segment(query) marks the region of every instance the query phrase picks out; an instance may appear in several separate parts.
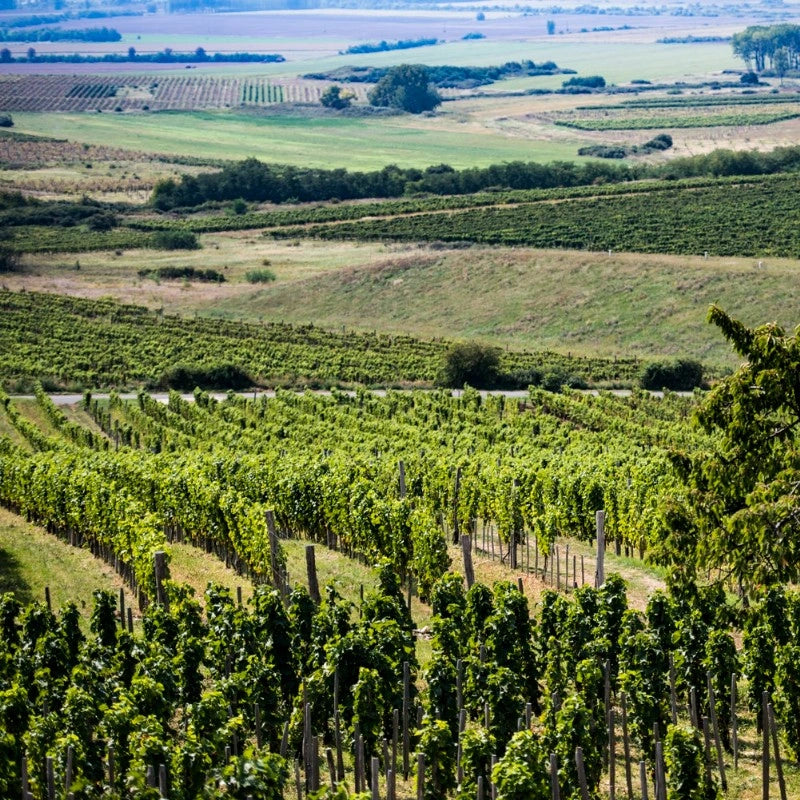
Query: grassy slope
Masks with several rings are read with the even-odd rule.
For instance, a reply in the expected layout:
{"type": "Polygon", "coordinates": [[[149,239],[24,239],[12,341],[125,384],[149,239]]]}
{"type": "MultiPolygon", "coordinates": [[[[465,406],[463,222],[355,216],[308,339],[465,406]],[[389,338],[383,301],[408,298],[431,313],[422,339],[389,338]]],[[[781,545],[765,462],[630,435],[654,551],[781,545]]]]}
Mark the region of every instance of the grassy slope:
{"type": "Polygon", "coordinates": [[[44,601],[44,589],[49,586],[53,608],[58,609],[69,601],[76,602],[84,615],[88,615],[92,605],[92,591],[98,587],[116,591],[124,585],[111,567],[93,557],[90,552],[73,547],[7,510],[0,508],[0,592],[12,591],[24,604],[35,600],[44,601]]]}
{"type": "Polygon", "coordinates": [[[272,319],[321,325],[454,338],[476,337],[514,348],[547,348],[565,352],[609,356],[687,355],[717,366],[738,364],[719,334],[704,322],[708,305],[715,302],[751,326],[775,319],[790,329],[798,323],[800,261],[768,259],[761,270],[754,259],[693,257],[476,247],[465,250],[440,251],[412,246],[332,242],[273,242],[253,232],[203,235],[204,249],[189,253],[152,253],[151,264],[222,268],[229,282],[220,285],[139,279],[140,254],[78,254],[82,270],[73,270],[75,256],[27,256],[25,273],[4,278],[9,289],[47,291],[91,297],[106,296],[189,315],[200,314],[255,321],[272,319]],[[276,275],[275,284],[250,285],[245,280],[246,271],[262,267],[265,258],[276,275]]]}
{"type": "Polygon", "coordinates": [[[517,348],[543,348],[609,356],[689,355],[719,366],[737,363],[719,334],[704,322],[708,306],[713,302],[753,326],[775,319],[790,328],[796,325],[800,291],[797,281],[800,262],[770,259],[760,271],[752,259],[684,257],[477,248],[425,258],[418,250],[377,260],[373,266],[325,274],[298,282],[282,281],[235,298],[217,300],[204,313],[232,313],[323,325],[410,332],[426,336],[477,337],[517,348]]]}

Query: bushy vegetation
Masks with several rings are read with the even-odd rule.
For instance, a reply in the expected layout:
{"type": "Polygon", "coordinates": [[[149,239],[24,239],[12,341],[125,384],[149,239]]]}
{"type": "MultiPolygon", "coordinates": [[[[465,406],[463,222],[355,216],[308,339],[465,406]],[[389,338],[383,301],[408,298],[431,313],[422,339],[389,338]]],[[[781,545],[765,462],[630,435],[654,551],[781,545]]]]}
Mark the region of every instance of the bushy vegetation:
{"type": "Polygon", "coordinates": [[[202,389],[230,389],[239,390],[247,388],[253,385],[253,380],[241,367],[231,364],[179,364],[169,368],[159,377],[158,384],[160,388],[191,391],[198,387],[202,389]]]}
{"type": "Polygon", "coordinates": [[[349,46],[344,52],[344,54],[360,54],[382,52],[386,52],[396,50],[402,50],[435,45],[439,42],[437,38],[419,38],[406,40],[388,41],[383,40],[376,43],[365,43],[349,46]]]}
{"type": "Polygon", "coordinates": [[[627,168],[608,165],[561,163],[549,165],[515,162],[484,168],[457,170],[445,164],[432,166],[425,169],[405,169],[392,165],[375,172],[349,172],[343,169],[325,170],[266,164],[255,159],[249,159],[223,168],[220,172],[185,176],[178,181],[171,179],[160,182],[154,189],[152,201],[157,208],[165,210],[199,205],[210,200],[231,200],[240,197],[248,201],[286,202],[291,200],[305,202],[319,200],[399,197],[407,193],[466,194],[490,187],[525,189],[586,185],[599,181],[623,181],[635,176],[627,168]]]}
{"type": "Polygon", "coordinates": [[[320,97],[320,101],[323,106],[339,110],[347,108],[351,105],[352,95],[347,92],[343,92],[341,87],[337,85],[332,85],[325,90],[320,97]]]}
{"type": "Polygon", "coordinates": [[[277,279],[275,273],[271,269],[263,268],[262,269],[250,270],[245,273],[245,277],[248,283],[256,284],[261,283],[268,283],[273,282],[277,279]]]}
{"type": "Polygon", "coordinates": [[[672,137],[668,134],[659,134],[642,145],[595,145],[579,148],[578,155],[590,157],[620,159],[631,155],[652,153],[666,150],[672,147],[673,143],[672,137]]]}
{"type": "MultiPolygon", "coordinates": [[[[256,159],[249,159],[226,166],[219,172],[184,176],[179,180],[167,179],[156,184],[151,202],[161,210],[197,206],[209,201],[228,201],[242,198],[247,201],[283,203],[290,201],[312,201],[399,197],[405,194],[464,195],[488,189],[551,189],[625,182],[646,178],[677,178],[711,176],[758,175],[793,171],[800,167],[800,146],[790,146],[764,152],[755,150],[736,151],[721,149],[702,155],[673,159],[667,164],[654,166],[559,162],[550,164],[531,162],[513,162],[486,167],[457,170],[446,164],[434,165],[424,169],[404,169],[393,164],[375,172],[350,172],[344,169],[326,170],[267,164],[256,159]]],[[[649,142],[666,142],[660,135],[649,142]]]]}
{"type": "Polygon", "coordinates": [[[571,88],[600,89],[605,87],[606,83],[604,77],[597,75],[592,76],[575,76],[561,83],[563,88],[571,88]]]}
{"type": "Polygon", "coordinates": [[[139,277],[152,277],[161,280],[183,280],[220,283],[226,281],[224,274],[214,269],[200,269],[188,267],[162,267],[155,269],[143,269],[138,271],[139,277]]]}
{"type": "Polygon", "coordinates": [[[440,381],[443,386],[454,388],[460,388],[467,384],[475,388],[484,389],[495,388],[498,379],[499,369],[499,354],[496,348],[485,346],[476,342],[454,343],[445,355],[440,381]]]}
{"type": "MultiPolygon", "coordinates": [[[[487,66],[426,65],[430,83],[439,88],[473,88],[512,77],[547,75],[574,72],[573,70],[561,69],[552,61],[541,62],[537,64],[530,60],[523,60],[519,62],[507,62],[498,66],[487,66]]],[[[308,79],[346,82],[360,82],[377,83],[389,72],[389,67],[370,67],[346,66],[322,73],[310,73],[303,76],[308,79]]]]}
{"type": "Polygon", "coordinates": [[[640,378],[640,384],[644,389],[655,390],[667,389],[675,391],[690,391],[703,385],[703,367],[701,363],[690,359],[678,359],[673,361],[667,361],[651,362],[644,367],[640,378]]]}
{"type": "Polygon", "coordinates": [[[15,57],[6,48],[0,56],[0,62],[9,63],[62,63],[77,64],[100,63],[193,63],[197,62],[230,63],[279,63],[285,61],[284,55],[276,54],[252,53],[247,52],[225,53],[216,52],[210,55],[201,48],[187,52],[174,51],[171,47],[154,53],[137,53],[134,47],[123,53],[107,53],[100,55],[81,54],[77,53],[67,54],[58,54],[54,53],[38,54],[30,48],[28,55],[15,57]]]}
{"type": "Polygon", "coordinates": [[[121,40],[122,36],[116,29],[104,27],[98,28],[71,29],[51,28],[40,28],[30,31],[24,31],[17,29],[6,29],[0,28],[0,42],[48,42],[69,41],[92,42],[117,42],[121,40]]]}
{"type": "Polygon", "coordinates": [[[200,243],[195,234],[189,231],[177,230],[167,230],[163,231],[158,231],[153,234],[151,246],[156,249],[171,250],[191,250],[200,248],[200,243]]]}

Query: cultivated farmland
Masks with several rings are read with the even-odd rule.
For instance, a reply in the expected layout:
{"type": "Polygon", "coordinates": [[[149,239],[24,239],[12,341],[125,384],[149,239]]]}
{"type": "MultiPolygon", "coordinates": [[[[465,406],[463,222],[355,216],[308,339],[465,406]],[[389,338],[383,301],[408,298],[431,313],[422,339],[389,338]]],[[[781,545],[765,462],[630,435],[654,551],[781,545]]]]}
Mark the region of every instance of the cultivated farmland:
{"type": "MultiPolygon", "coordinates": [[[[328,83],[295,79],[237,78],[135,75],[126,74],[97,76],[84,75],[8,76],[0,77],[0,108],[10,111],[50,112],[125,111],[217,109],[254,106],[259,107],[285,103],[317,103],[328,83]]],[[[352,89],[359,99],[366,100],[366,88],[360,86],[352,89]]]]}

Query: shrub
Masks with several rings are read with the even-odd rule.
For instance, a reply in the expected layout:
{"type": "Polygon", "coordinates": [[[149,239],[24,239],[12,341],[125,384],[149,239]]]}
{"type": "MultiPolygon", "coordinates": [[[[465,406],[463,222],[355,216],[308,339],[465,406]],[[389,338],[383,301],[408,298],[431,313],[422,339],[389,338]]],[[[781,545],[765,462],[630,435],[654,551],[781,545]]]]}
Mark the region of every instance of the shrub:
{"type": "Polygon", "coordinates": [[[433,109],[441,103],[441,99],[436,91],[430,87],[430,78],[428,69],[422,65],[401,64],[390,68],[368,95],[370,103],[375,106],[385,106],[398,108],[411,113],[419,113],[433,109]]]}
{"type": "Polygon", "coordinates": [[[459,388],[467,384],[476,388],[492,388],[496,383],[498,378],[499,356],[497,349],[476,342],[454,343],[445,355],[440,381],[442,385],[452,388],[459,388]]]}
{"type": "Polygon", "coordinates": [[[339,110],[347,108],[351,105],[352,93],[346,92],[342,92],[342,88],[337,85],[332,85],[325,90],[320,97],[320,101],[323,106],[339,110]]]}
{"type": "Polygon", "coordinates": [[[578,155],[583,156],[602,158],[619,159],[625,158],[628,154],[628,148],[623,145],[592,145],[579,148],[578,155]]]}
{"type": "Polygon", "coordinates": [[[253,380],[241,367],[231,364],[192,365],[178,364],[165,371],[161,376],[158,383],[160,388],[190,391],[196,388],[207,389],[231,389],[238,390],[247,388],[253,385],[253,380]]]}
{"type": "Polygon", "coordinates": [[[657,135],[643,145],[641,149],[648,150],[656,150],[663,151],[669,149],[673,146],[673,140],[670,134],[663,133],[657,135]]]}
{"type": "Polygon", "coordinates": [[[0,113],[0,127],[12,127],[14,124],[13,120],[10,114],[4,113],[0,113]]]}
{"type": "Polygon", "coordinates": [[[192,267],[161,267],[156,270],[144,269],[138,271],[139,277],[146,277],[151,276],[166,280],[174,280],[181,279],[220,283],[226,281],[225,276],[217,270],[211,269],[196,269],[192,267]]]}
{"type": "Polygon", "coordinates": [[[572,389],[583,389],[587,388],[586,382],[578,376],[559,369],[554,369],[547,372],[542,376],[541,387],[550,392],[561,392],[564,387],[572,389]]]}
{"type": "Polygon", "coordinates": [[[276,275],[271,269],[257,269],[248,271],[245,275],[247,282],[252,283],[268,283],[276,280],[276,275]]]}
{"type": "Polygon", "coordinates": [[[190,231],[170,230],[156,232],[153,236],[153,247],[157,249],[172,250],[183,250],[200,249],[200,244],[196,235],[190,231]]]}
{"type": "Polygon", "coordinates": [[[87,227],[93,231],[110,231],[117,223],[117,219],[112,213],[103,212],[90,217],[87,221],[87,227]]]}
{"type": "Polygon", "coordinates": [[[571,87],[596,88],[601,88],[605,87],[606,83],[605,79],[601,76],[596,75],[592,76],[586,76],[584,77],[576,76],[565,81],[561,84],[565,88],[571,87]]]}
{"type": "Polygon", "coordinates": [[[7,247],[0,247],[0,273],[6,273],[15,271],[19,266],[19,254],[15,251],[7,247]]]}
{"type": "Polygon", "coordinates": [[[700,362],[690,359],[680,359],[673,361],[651,362],[644,367],[640,376],[640,386],[645,389],[652,390],[668,389],[674,391],[690,391],[703,385],[703,367],[700,362]]]}

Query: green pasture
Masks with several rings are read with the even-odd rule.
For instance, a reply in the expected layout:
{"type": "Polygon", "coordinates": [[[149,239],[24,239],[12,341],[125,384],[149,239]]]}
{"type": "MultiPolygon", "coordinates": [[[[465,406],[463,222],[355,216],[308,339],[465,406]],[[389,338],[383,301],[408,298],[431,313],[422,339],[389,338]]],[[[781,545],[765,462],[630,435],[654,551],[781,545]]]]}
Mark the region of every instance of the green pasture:
{"type": "MultiPolygon", "coordinates": [[[[487,66],[528,59],[535,62],[554,61],[559,67],[574,69],[581,75],[602,74],[609,83],[622,83],[637,79],[656,81],[688,81],[727,69],[742,69],[743,63],[734,57],[730,43],[666,44],[633,41],[592,41],[570,36],[556,36],[534,41],[482,40],[456,41],[426,47],[365,54],[330,54],[331,50],[343,49],[345,43],[333,39],[322,42],[289,37],[257,38],[186,34],[166,35],[144,34],[140,37],[127,35],[124,40],[125,47],[116,46],[117,51],[132,46],[142,51],[154,51],[169,47],[179,51],[190,51],[201,45],[208,52],[237,50],[281,53],[287,58],[286,62],[270,64],[208,64],[186,72],[191,75],[247,75],[294,77],[312,72],[322,72],[345,66],[390,66],[402,63],[420,63],[434,65],[487,66]]],[[[557,75],[523,79],[525,87],[558,88],[567,76],[557,75]]],[[[500,81],[485,88],[489,92],[521,87],[510,81],[500,81]]],[[[147,74],[147,64],[141,64],[141,74],[147,74]]],[[[153,74],[164,74],[163,70],[153,70],[153,74]]]]}
{"type": "MultiPolygon", "coordinates": [[[[285,53],[287,62],[272,64],[242,64],[224,68],[227,74],[252,74],[276,76],[296,76],[311,72],[322,72],[346,65],[365,66],[389,66],[401,63],[421,63],[431,65],[450,64],[464,66],[486,66],[527,59],[537,62],[554,61],[559,67],[574,69],[581,75],[602,74],[610,83],[621,83],[636,79],[656,81],[687,80],[727,69],[741,69],[743,65],[733,54],[729,43],[706,43],[690,45],[669,45],[650,42],[595,42],[556,36],[545,41],[494,41],[490,39],[450,42],[434,46],[367,54],[325,55],[294,59],[290,50],[285,53]]],[[[259,50],[274,52],[302,47],[302,40],[277,39],[259,39],[259,50]]],[[[567,76],[557,75],[526,79],[533,85],[556,89],[567,76]]],[[[219,74],[219,68],[210,65],[194,69],[191,74],[219,74]]],[[[212,53],[216,46],[212,37],[207,42],[174,49],[193,49],[200,44],[212,53]]],[[[500,81],[487,88],[502,92],[511,82],[500,81]]]]}
{"type": "Polygon", "coordinates": [[[322,168],[379,169],[390,163],[406,166],[424,167],[432,164],[447,163],[459,168],[518,160],[531,161],[575,160],[576,149],[586,141],[580,134],[554,141],[509,137],[493,129],[465,125],[463,130],[443,125],[443,118],[402,116],[381,119],[264,117],[222,111],[218,112],[165,112],[154,114],[43,114],[25,113],[13,114],[17,131],[101,145],[111,143],[118,147],[148,152],[235,160],[251,157],[274,163],[290,163],[322,168]]]}
{"type": "Polygon", "coordinates": [[[256,319],[261,317],[333,328],[363,329],[460,339],[476,338],[517,349],[545,349],[606,357],[695,357],[716,368],[734,367],[739,361],[716,329],[706,323],[707,307],[714,302],[750,326],[774,319],[791,330],[797,323],[799,262],[787,259],[765,259],[759,269],[757,259],[692,257],[511,248],[474,248],[433,253],[395,244],[369,266],[317,275],[300,281],[281,281],[232,298],[215,297],[200,313],[256,319]]]}

